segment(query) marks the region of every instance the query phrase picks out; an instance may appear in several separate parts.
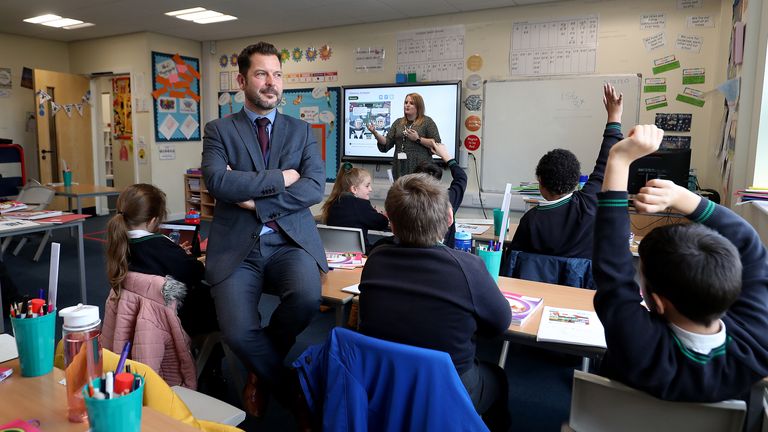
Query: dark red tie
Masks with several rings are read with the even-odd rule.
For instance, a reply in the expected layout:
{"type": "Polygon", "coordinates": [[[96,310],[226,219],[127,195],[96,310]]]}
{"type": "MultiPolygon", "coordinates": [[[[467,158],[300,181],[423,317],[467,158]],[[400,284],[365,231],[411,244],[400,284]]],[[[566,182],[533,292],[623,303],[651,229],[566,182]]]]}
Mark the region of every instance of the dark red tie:
{"type": "Polygon", "coordinates": [[[268,157],[267,153],[269,148],[269,135],[267,130],[267,126],[269,125],[270,121],[267,117],[256,118],[257,137],[261,148],[263,158],[266,165],[268,162],[268,157]]]}
{"type": "MultiPolygon", "coordinates": [[[[269,138],[267,127],[271,121],[267,117],[256,118],[257,136],[261,149],[264,160],[265,166],[268,162],[269,138]]],[[[269,221],[264,224],[276,232],[279,232],[279,227],[275,221],[269,221]]]]}

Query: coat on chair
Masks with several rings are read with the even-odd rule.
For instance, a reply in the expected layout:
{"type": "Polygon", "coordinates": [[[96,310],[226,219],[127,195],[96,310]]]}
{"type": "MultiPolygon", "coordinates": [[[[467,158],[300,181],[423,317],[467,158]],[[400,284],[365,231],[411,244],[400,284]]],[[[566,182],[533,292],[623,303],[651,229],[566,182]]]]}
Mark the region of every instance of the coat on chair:
{"type": "Polygon", "coordinates": [[[550,283],[582,288],[595,289],[592,273],[592,261],[584,258],[569,258],[516,251],[512,250],[508,254],[505,264],[500,275],[534,281],[550,283]]]}

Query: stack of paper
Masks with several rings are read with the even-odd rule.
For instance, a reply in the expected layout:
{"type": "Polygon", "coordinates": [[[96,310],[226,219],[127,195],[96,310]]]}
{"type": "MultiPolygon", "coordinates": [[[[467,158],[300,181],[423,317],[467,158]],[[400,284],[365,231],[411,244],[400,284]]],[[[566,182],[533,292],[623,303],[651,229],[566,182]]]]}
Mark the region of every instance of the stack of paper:
{"type": "Polygon", "coordinates": [[[552,307],[546,306],[543,312],[537,337],[537,341],[573,344],[606,348],[604,329],[595,312],[552,307]]]}
{"type": "Polygon", "coordinates": [[[503,292],[503,294],[509,303],[512,313],[512,325],[523,326],[528,320],[543,303],[543,299],[538,297],[530,297],[515,293],[503,292]]]}
{"type": "Polygon", "coordinates": [[[15,211],[5,214],[6,217],[15,219],[34,220],[52,217],[59,216],[63,214],[63,212],[58,210],[22,210],[20,211],[15,211]]]}
{"type": "Polygon", "coordinates": [[[365,260],[361,252],[330,252],[326,251],[326,259],[330,268],[350,268],[363,267],[365,260]]]}
{"type": "Polygon", "coordinates": [[[0,214],[3,214],[9,212],[26,209],[28,205],[18,201],[10,200],[8,201],[4,201],[0,202],[0,214]]]}

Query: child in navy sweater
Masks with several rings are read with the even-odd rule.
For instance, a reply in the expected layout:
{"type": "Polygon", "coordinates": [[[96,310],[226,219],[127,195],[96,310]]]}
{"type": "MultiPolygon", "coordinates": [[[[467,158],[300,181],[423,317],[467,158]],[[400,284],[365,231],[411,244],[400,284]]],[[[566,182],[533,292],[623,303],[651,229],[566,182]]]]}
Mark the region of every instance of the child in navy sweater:
{"type": "Polygon", "coordinates": [[[349,162],[345,162],[339,170],[335,184],[328,198],[322,208],[322,220],[329,225],[362,229],[365,241],[366,253],[370,248],[367,234],[369,229],[378,230],[386,230],[389,223],[388,218],[373,207],[370,202],[370,195],[373,190],[371,186],[371,175],[365,169],[355,168],[349,162]]]}
{"type": "Polygon", "coordinates": [[[728,209],[717,205],[667,180],[651,179],[633,199],[637,211],[653,213],[669,209],[687,216],[694,223],[669,225],[655,229],[642,240],[639,250],[642,276],[642,294],[648,309],[640,304],[642,298],[634,277],[634,268],[628,246],[629,229],[627,184],[630,163],[657,150],[664,132],[651,125],[635,127],[626,139],[616,144],[610,151],[603,190],[598,196],[598,211],[595,229],[593,264],[597,290],[594,301],[595,309],[605,328],[607,352],[602,365],[604,374],[662,399],[684,401],[706,402],[745,397],[753,383],[768,375],[768,255],[755,230],[746,222],[728,209]]]}
{"type": "Polygon", "coordinates": [[[623,95],[619,93],[609,84],[605,84],[603,100],[607,113],[607,122],[600,151],[593,171],[588,180],[581,190],[576,190],[580,175],[580,163],[572,152],[562,149],[556,149],[549,152],[541,158],[536,168],[536,174],[541,195],[546,200],[527,212],[521,219],[511,244],[513,250],[539,254],[575,258],[592,259],[592,238],[597,204],[596,195],[601,188],[608,152],[614,144],[622,139],[621,127],[620,123],[623,110],[623,95]]]}

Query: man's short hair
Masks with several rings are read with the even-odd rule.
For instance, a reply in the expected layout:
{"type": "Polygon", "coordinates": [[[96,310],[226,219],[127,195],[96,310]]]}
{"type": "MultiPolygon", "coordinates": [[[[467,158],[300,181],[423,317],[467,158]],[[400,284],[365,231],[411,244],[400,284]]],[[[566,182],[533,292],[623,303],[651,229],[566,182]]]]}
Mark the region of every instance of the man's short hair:
{"type": "Polygon", "coordinates": [[[580,165],[578,160],[572,152],[564,149],[555,149],[545,154],[539,161],[535,171],[536,176],[539,178],[539,184],[545,188],[551,193],[557,195],[567,194],[574,191],[578,183],[580,175],[580,165]]]}
{"type": "Polygon", "coordinates": [[[268,42],[261,41],[246,47],[240,52],[237,59],[239,72],[241,75],[246,76],[251,64],[251,57],[253,54],[270,55],[276,56],[282,65],[282,60],[276,47],[268,42]]]}
{"type": "Polygon", "coordinates": [[[709,325],[722,316],[740,295],[742,280],[742,266],[739,254],[735,246],[718,232],[699,224],[674,224],[656,228],[643,238],[639,247],[642,271],[645,281],[645,289],[648,294],[654,293],[669,300],[682,315],[697,323],[709,325]]]}
{"type": "Polygon", "coordinates": [[[439,181],[442,179],[443,171],[437,164],[430,160],[426,160],[419,163],[415,168],[413,172],[416,173],[423,173],[428,174],[434,178],[439,181]]]}
{"type": "Polygon", "coordinates": [[[388,216],[393,226],[393,230],[401,244],[419,247],[427,247],[435,245],[442,240],[449,227],[448,216],[451,206],[449,202],[446,188],[428,174],[418,173],[403,176],[397,179],[391,187],[385,201],[385,207],[388,216]]]}

